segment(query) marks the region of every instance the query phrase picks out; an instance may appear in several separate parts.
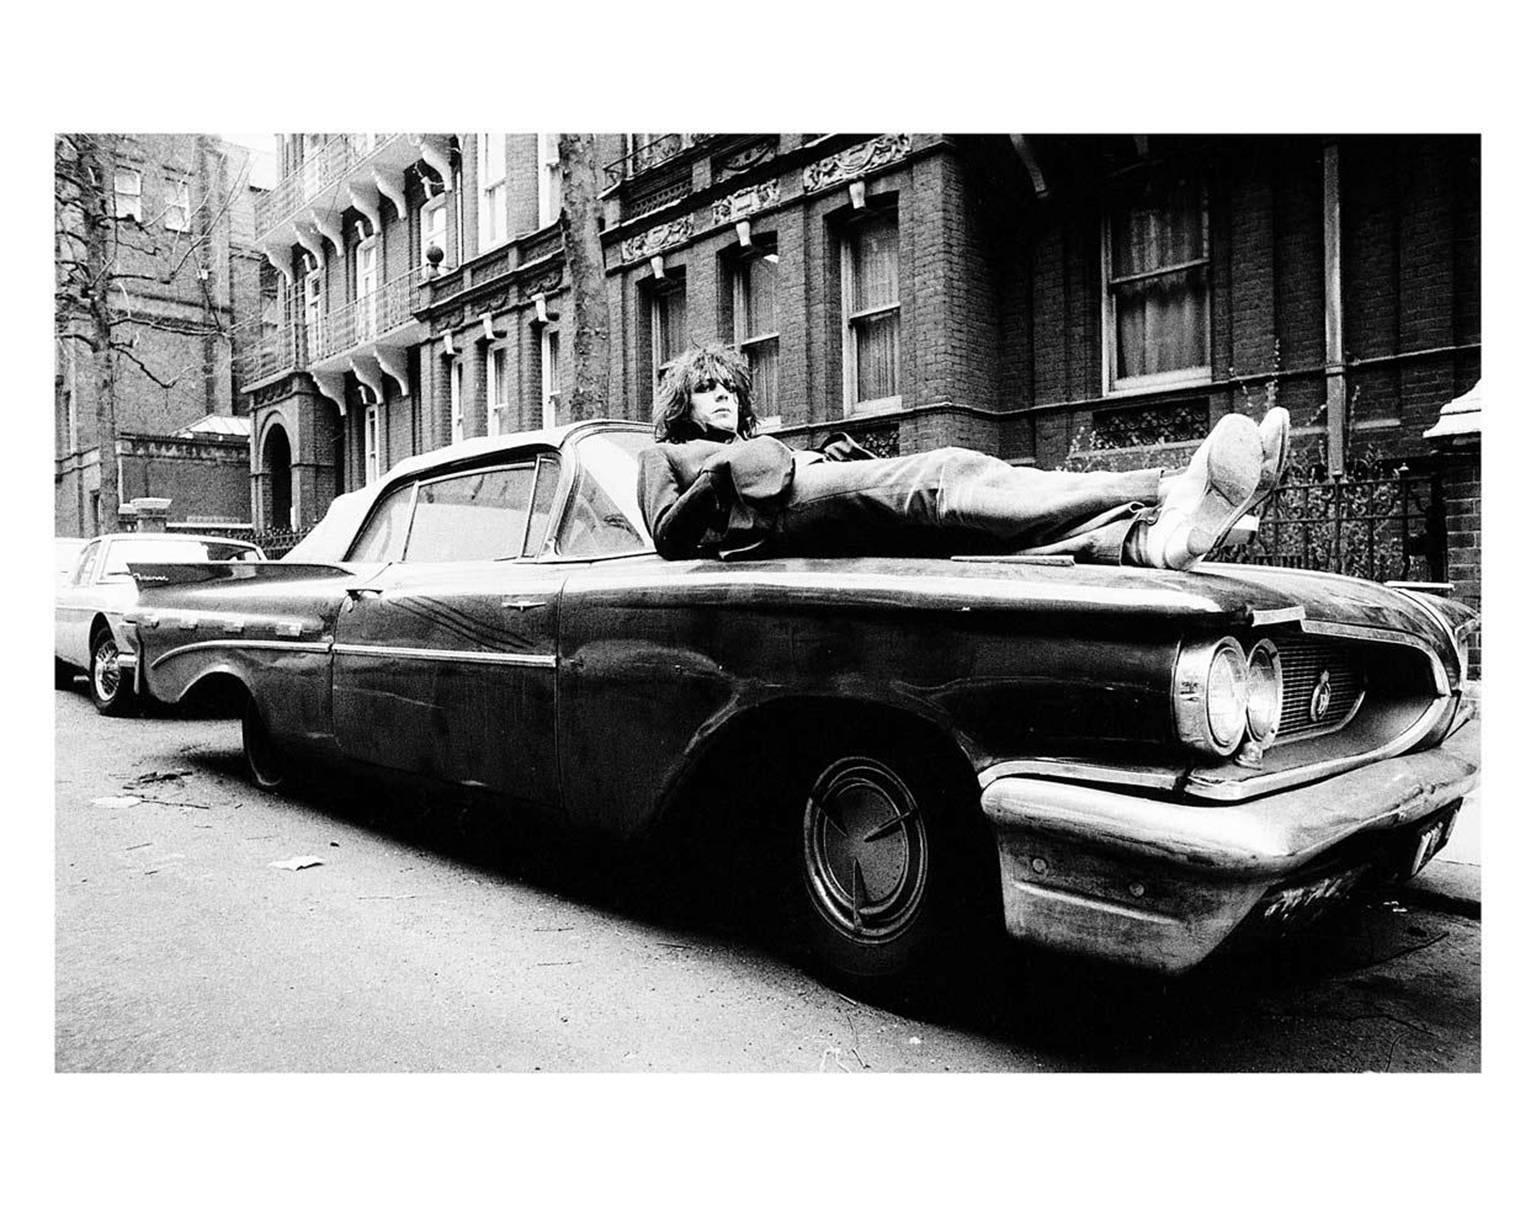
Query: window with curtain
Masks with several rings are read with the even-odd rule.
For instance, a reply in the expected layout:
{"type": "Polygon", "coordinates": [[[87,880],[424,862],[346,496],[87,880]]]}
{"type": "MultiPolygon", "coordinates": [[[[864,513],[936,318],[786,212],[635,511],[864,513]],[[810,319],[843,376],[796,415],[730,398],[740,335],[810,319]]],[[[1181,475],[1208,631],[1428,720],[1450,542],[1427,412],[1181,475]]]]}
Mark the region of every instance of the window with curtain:
{"type": "Polygon", "coordinates": [[[561,184],[562,180],[559,158],[559,134],[541,133],[538,137],[538,225],[542,229],[558,219],[562,206],[561,184]]]}
{"type": "Polygon", "coordinates": [[[418,262],[422,265],[428,264],[427,253],[432,246],[436,246],[444,252],[442,264],[446,267],[451,263],[447,256],[447,198],[440,195],[424,203],[420,209],[418,262]]]}
{"type": "Polygon", "coordinates": [[[848,226],[842,242],[842,277],[843,281],[845,396],[848,409],[855,410],[878,404],[888,406],[900,400],[899,362],[900,336],[898,225],[894,215],[879,214],[860,218],[848,226]]]}
{"type": "Polygon", "coordinates": [[[303,261],[304,269],[302,281],[303,313],[303,325],[306,355],[310,357],[323,355],[321,320],[323,307],[323,278],[321,266],[314,257],[306,255],[303,261]]]}
{"type": "Polygon", "coordinates": [[[557,422],[557,408],[560,395],[561,368],[560,361],[560,338],[558,330],[550,326],[544,326],[540,336],[541,390],[541,425],[546,428],[555,426],[557,422]]]}
{"type": "Polygon", "coordinates": [[[659,381],[668,363],[686,349],[687,315],[685,286],[680,282],[668,282],[650,291],[649,295],[653,372],[654,381],[659,381]]]}
{"type": "Polygon", "coordinates": [[[483,251],[507,239],[506,138],[505,133],[482,133],[477,136],[478,158],[479,250],[483,251]]]}
{"type": "Polygon", "coordinates": [[[463,388],[464,368],[462,360],[454,359],[451,364],[449,376],[450,402],[450,442],[454,444],[461,442],[465,438],[463,404],[463,388]]]}
{"type": "Polygon", "coordinates": [[[142,177],[140,171],[118,167],[114,174],[114,190],[115,216],[121,218],[130,218],[142,222],[142,177]]]}
{"type": "Polygon", "coordinates": [[[486,359],[487,409],[486,431],[488,435],[499,435],[511,430],[509,411],[510,397],[510,382],[508,350],[504,347],[493,347],[489,352],[486,359]]]}
{"type": "Polygon", "coordinates": [[[1106,321],[1108,388],[1113,389],[1208,379],[1210,372],[1210,312],[1208,227],[1204,183],[1188,174],[1161,174],[1119,194],[1107,216],[1105,238],[1106,321]]]}
{"type": "MultiPolygon", "coordinates": [[[[370,402],[364,409],[364,449],[365,483],[371,483],[379,477],[381,472],[380,407],[375,403],[370,402]]],[[[371,392],[364,387],[367,394],[371,397],[371,392]]]]}
{"type": "Polygon", "coordinates": [[[776,241],[772,236],[755,237],[752,251],[732,261],[730,293],[734,343],[747,359],[751,372],[754,408],[759,417],[765,418],[779,415],[778,382],[779,322],[778,315],[778,257],[776,241]]]}
{"type": "Polygon", "coordinates": [[[169,196],[164,217],[164,225],[168,230],[180,232],[189,231],[191,227],[190,216],[190,190],[187,181],[168,181],[169,196]]]}

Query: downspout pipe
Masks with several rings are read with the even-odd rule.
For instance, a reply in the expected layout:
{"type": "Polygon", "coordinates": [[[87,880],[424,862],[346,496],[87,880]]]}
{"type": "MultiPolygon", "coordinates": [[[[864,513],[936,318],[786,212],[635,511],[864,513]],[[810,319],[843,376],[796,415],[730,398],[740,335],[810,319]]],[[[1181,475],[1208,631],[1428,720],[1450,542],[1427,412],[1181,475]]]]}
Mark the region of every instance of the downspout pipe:
{"type": "Polygon", "coordinates": [[[1344,475],[1347,408],[1342,307],[1341,218],[1339,171],[1339,148],[1337,142],[1328,142],[1323,146],[1322,163],[1323,207],[1323,266],[1326,406],[1328,471],[1336,480],[1344,475]]]}

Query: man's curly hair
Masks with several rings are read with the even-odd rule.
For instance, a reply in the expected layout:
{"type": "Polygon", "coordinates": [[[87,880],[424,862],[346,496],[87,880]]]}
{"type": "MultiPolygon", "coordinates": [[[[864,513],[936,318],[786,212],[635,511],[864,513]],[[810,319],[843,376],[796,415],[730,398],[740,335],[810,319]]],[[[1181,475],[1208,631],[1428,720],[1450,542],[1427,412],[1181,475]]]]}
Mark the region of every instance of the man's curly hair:
{"type": "Polygon", "coordinates": [[[717,342],[690,347],[667,365],[657,392],[657,416],[655,422],[655,437],[658,442],[680,442],[701,437],[707,433],[691,418],[692,395],[697,391],[723,384],[736,395],[738,402],[738,435],[746,439],[756,434],[757,422],[751,399],[751,373],[746,357],[736,351],[717,342]]]}

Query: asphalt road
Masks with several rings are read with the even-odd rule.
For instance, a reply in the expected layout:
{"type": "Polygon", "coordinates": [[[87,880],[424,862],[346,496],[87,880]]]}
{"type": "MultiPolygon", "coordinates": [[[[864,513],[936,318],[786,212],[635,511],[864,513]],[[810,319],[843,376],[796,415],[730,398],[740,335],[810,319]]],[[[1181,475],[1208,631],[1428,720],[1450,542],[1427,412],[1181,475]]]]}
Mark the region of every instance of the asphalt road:
{"type": "Polygon", "coordinates": [[[230,721],[155,716],[118,720],[97,717],[79,685],[56,695],[56,1068],[61,1071],[802,1071],[806,1072],[1167,1070],[1468,1071],[1480,1068],[1480,925],[1476,919],[1378,896],[1347,908],[1301,939],[1252,957],[1226,959],[1178,981],[1144,980],[1005,950],[970,977],[883,1005],[850,999],[786,962],[768,944],[702,905],[683,906],[616,857],[406,791],[381,791],[353,777],[328,777],[289,794],[262,794],[241,779],[238,726],[230,721]],[[321,861],[299,871],[271,866],[295,858],[321,861]]]}

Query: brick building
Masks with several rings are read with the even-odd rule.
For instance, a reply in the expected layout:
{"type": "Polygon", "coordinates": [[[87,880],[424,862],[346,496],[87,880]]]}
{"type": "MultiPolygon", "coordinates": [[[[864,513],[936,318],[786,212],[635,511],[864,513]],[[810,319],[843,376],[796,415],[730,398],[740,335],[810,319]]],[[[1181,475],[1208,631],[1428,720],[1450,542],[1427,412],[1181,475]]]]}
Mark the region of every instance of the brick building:
{"type": "MultiPolygon", "coordinates": [[[[249,409],[237,375],[232,339],[238,315],[255,313],[268,267],[254,241],[255,190],[248,182],[248,152],[213,136],[137,134],[113,136],[114,158],[109,205],[116,220],[108,242],[114,339],[130,345],[131,355],[116,355],[113,384],[117,430],[114,448],[122,501],[145,495],[171,498],[170,521],[230,525],[250,524],[248,422],[239,418],[249,409]]],[[[58,340],[56,371],[55,530],[60,535],[90,536],[114,524],[99,508],[100,464],[94,353],[77,340],[58,340]]],[[[84,328],[79,315],[61,314],[66,327],[84,328]]]]}
{"type": "MultiPolygon", "coordinates": [[[[1445,497],[1425,430],[1480,377],[1479,142],[1475,136],[1265,136],[597,135],[605,170],[602,232],[611,326],[611,415],[649,420],[658,369],[691,340],[726,339],[752,359],[760,410],[787,441],[801,445],[839,428],[891,453],[955,442],[1044,467],[1182,461],[1221,413],[1285,404],[1296,419],[1295,494],[1285,526],[1260,535],[1278,560],[1327,563],[1385,578],[1446,578],[1445,497]]],[[[251,372],[257,512],[266,523],[308,526],[336,493],[357,487],[404,456],[480,433],[529,429],[568,418],[567,304],[555,135],[289,135],[280,140],[281,182],[258,211],[258,239],[287,282],[284,316],[266,332],[251,372]]],[[[1456,558],[1457,594],[1477,601],[1476,559],[1456,558]]]]}

